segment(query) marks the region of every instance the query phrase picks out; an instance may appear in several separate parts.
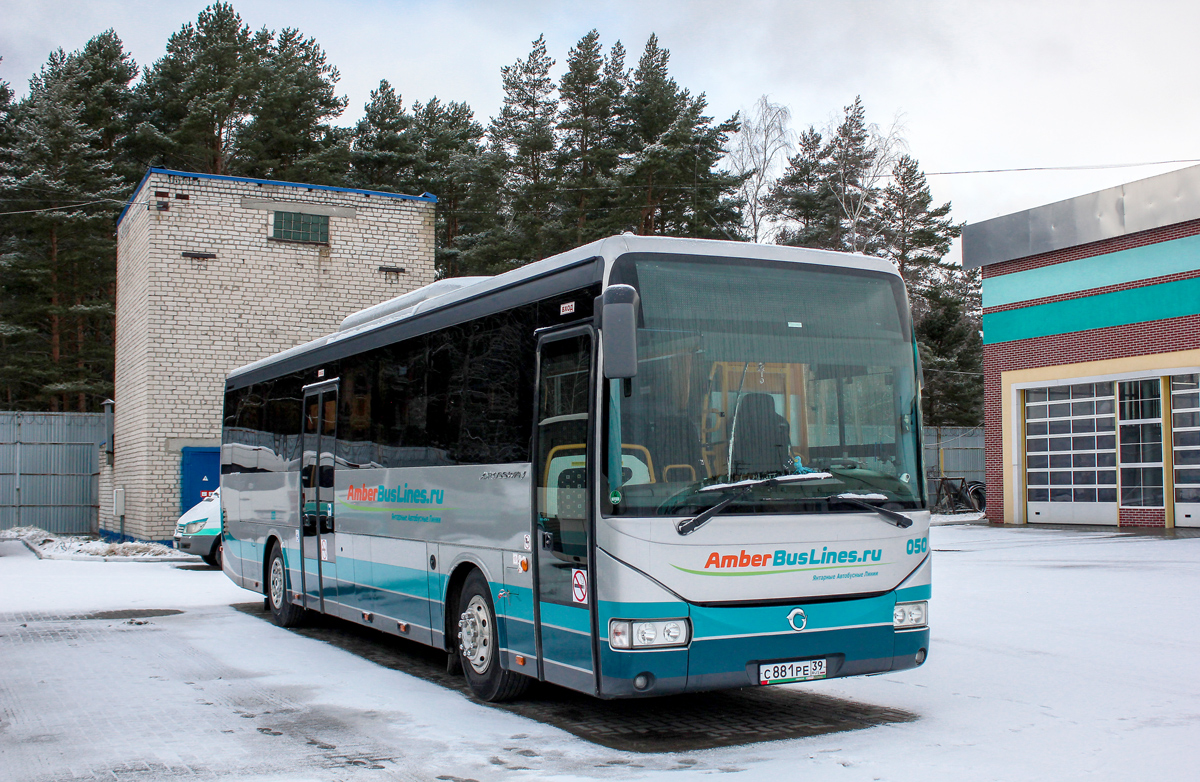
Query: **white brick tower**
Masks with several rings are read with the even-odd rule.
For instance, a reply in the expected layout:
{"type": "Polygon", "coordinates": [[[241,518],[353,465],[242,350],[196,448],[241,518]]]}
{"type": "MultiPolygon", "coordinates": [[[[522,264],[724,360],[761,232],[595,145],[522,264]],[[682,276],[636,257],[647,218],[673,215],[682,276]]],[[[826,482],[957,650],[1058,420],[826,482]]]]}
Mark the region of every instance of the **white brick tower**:
{"type": "Polygon", "coordinates": [[[182,448],[219,446],[224,379],[229,370],[334,331],[345,316],[434,281],[434,198],[156,169],[150,169],[118,220],[114,456],[112,466],[103,464],[100,479],[100,529],[106,533],[120,532],[120,520],[113,515],[113,489],[125,490],[125,535],[142,540],[169,540],[180,511],[180,464],[182,448]]]}

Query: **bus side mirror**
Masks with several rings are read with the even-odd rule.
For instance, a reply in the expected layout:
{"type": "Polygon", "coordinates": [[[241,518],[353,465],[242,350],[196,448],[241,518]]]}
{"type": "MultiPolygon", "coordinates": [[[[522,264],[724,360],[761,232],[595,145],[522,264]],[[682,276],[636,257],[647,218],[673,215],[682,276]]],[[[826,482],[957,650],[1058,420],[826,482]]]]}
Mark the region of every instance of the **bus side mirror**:
{"type": "Polygon", "coordinates": [[[637,351],[636,332],[638,320],[639,296],[636,290],[630,285],[618,284],[606,288],[602,294],[601,323],[604,362],[603,371],[605,378],[620,379],[636,377],[637,372],[637,351]]]}

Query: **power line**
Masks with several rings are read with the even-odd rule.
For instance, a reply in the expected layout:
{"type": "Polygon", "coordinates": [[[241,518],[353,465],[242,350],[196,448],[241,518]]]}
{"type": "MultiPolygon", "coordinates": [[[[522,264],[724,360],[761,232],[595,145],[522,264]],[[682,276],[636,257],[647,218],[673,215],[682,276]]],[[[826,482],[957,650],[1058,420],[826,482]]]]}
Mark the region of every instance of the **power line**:
{"type": "Polygon", "coordinates": [[[967,372],[934,368],[928,367],[922,367],[922,372],[936,372],[983,377],[985,373],[979,372],[967,372]]]}
{"type": "Polygon", "coordinates": [[[118,201],[114,199],[100,199],[98,200],[61,206],[36,209],[14,211],[0,212],[0,216],[37,213],[66,210],[103,203],[110,203],[124,205],[125,201],[118,201]]]}
{"type": "Polygon", "coordinates": [[[1200,163],[1200,159],[1176,159],[1171,160],[1134,163],[1122,163],[1072,166],[1052,166],[991,169],[927,172],[925,176],[959,175],[976,174],[1024,172],[1039,171],[1068,171],[1113,169],[1187,163],[1200,163]]]}

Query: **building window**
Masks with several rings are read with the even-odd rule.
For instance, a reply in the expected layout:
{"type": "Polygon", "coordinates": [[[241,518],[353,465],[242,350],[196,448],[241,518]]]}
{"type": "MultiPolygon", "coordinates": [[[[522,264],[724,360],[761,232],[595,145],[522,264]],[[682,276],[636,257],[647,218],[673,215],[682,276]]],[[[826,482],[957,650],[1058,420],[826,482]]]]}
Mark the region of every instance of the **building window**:
{"type": "Polygon", "coordinates": [[[281,240],[329,244],[329,217],[325,215],[318,215],[290,212],[275,211],[274,216],[272,238],[281,240]]]}
{"type": "Polygon", "coordinates": [[[1119,383],[1120,481],[1121,507],[1164,507],[1163,459],[1163,439],[1161,409],[1160,384],[1159,379],[1146,379],[1119,383]]]}

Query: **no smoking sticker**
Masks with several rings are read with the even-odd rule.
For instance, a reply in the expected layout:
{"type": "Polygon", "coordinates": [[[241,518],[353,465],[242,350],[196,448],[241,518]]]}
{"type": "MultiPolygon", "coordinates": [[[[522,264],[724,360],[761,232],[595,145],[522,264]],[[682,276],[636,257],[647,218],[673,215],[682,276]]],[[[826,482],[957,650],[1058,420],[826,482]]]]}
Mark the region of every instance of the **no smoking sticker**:
{"type": "Polygon", "coordinates": [[[572,598],[575,603],[587,603],[588,599],[587,571],[580,569],[572,569],[572,598]]]}

